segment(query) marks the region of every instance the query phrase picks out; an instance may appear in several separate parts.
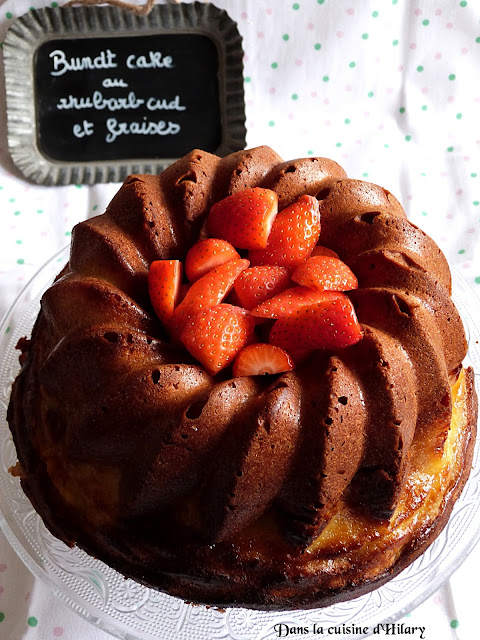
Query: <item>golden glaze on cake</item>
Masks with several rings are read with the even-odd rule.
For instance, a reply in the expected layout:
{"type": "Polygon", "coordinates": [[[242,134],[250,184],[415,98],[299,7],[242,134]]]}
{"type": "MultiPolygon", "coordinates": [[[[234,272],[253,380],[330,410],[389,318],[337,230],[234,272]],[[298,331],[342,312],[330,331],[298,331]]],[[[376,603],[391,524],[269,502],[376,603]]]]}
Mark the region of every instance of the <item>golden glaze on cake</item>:
{"type": "Polygon", "coordinates": [[[194,150],[158,176],[130,176],[103,215],[81,223],[74,229],[69,263],[46,294],[30,341],[22,341],[22,371],[14,385],[8,416],[17,449],[22,486],[53,533],[70,544],[76,544],[130,576],[191,601],[276,608],[321,606],[362,594],[390,578],[423,552],[443,527],[470,471],[477,411],[472,371],[460,367],[467,349],[462,324],[450,297],[450,272],[442,252],[428,236],[407,220],[401,206],[386,189],[350,178],[330,159],[312,158],[283,162],[270,148],[262,147],[221,158],[194,150]],[[213,378],[183,350],[170,344],[147,299],[148,266],[154,259],[183,259],[189,247],[202,235],[210,205],[229,194],[255,185],[276,190],[281,209],[305,193],[319,198],[322,228],[320,243],[336,251],[359,278],[359,289],[350,293],[365,335],[355,346],[333,353],[319,353],[294,371],[271,378],[231,378],[230,368],[213,378]]]}

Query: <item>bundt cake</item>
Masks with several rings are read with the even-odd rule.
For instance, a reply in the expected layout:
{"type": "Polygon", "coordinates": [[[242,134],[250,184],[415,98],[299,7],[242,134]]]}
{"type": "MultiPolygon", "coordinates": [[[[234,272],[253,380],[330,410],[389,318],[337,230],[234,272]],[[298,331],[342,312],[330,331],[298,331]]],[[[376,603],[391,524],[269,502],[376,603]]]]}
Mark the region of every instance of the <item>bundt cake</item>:
{"type": "Polygon", "coordinates": [[[470,472],[476,428],[477,407],[472,370],[461,367],[467,348],[461,320],[450,296],[451,276],[445,257],[430,237],[409,221],[393,194],[373,184],[349,178],[335,161],[313,157],[286,162],[266,146],[221,157],[195,150],[158,175],[130,175],[103,214],[74,227],[69,262],[43,297],[31,338],[19,341],[21,371],[14,384],[7,416],[19,457],[14,472],[49,530],[69,545],[78,545],[129,577],[189,601],[274,609],[320,607],[361,595],[388,580],[419,556],[442,530],[470,472]],[[276,349],[285,364],[268,375],[228,356],[219,367],[203,359],[199,335],[219,326],[227,316],[238,350],[276,349]],[[197,274],[194,249],[186,263],[190,286],[178,275],[190,249],[213,234],[229,261],[197,274]],[[240,276],[244,285],[255,266],[257,275],[276,268],[274,281],[264,282],[259,305],[243,303],[240,276]],[[309,277],[330,260],[337,264],[343,284],[308,289],[309,277]],[[243,211],[251,231],[257,227],[248,199],[258,197],[262,207],[262,224],[245,245],[237,238],[237,216],[243,211]],[[290,255],[299,212],[310,217],[300,260],[295,263],[290,255]],[[319,308],[323,327],[335,327],[326,342],[309,343],[305,337],[319,308]],[[272,261],[271,243],[280,223],[289,229],[283,239],[287,261],[272,261]],[[155,264],[174,278],[156,286],[149,277],[155,264]],[[230,279],[220,293],[210,274],[223,270],[230,279]],[[287,308],[294,296],[293,313],[268,314],[272,306],[287,308]],[[194,346],[185,338],[196,330],[194,346]],[[222,223],[230,227],[222,239],[222,223]]]}

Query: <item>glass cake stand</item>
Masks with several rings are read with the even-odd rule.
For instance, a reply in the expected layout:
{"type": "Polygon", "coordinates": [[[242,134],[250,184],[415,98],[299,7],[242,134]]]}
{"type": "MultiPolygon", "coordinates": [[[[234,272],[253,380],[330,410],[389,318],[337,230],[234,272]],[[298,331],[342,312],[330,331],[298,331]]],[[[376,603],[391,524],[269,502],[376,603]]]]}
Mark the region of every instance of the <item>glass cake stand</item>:
{"type": "MultiPolygon", "coordinates": [[[[68,247],[57,254],[38,272],[21,293],[0,326],[0,401],[3,406],[0,427],[0,525],[13,548],[33,574],[40,579],[65,603],[84,618],[100,628],[124,640],[191,640],[270,640],[279,637],[273,626],[282,623],[292,626],[324,627],[325,634],[302,635],[302,638],[328,638],[328,627],[336,627],[335,638],[360,638],[366,635],[351,633],[351,628],[341,632],[342,625],[368,628],[371,632],[378,623],[395,621],[426,599],[445,581],[467,556],[480,534],[480,455],[478,442],[475,450],[473,470],[443,532],[422,556],[394,579],[373,592],[353,600],[323,609],[305,611],[267,612],[235,608],[224,610],[186,604],[181,600],[142,586],[120,574],[77,548],[70,549],[51,535],[21,490],[19,480],[8,473],[8,468],[16,462],[16,454],[5,416],[12,383],[19,369],[18,356],[15,346],[20,337],[29,335],[38,311],[41,296],[68,259],[68,247]]],[[[453,270],[454,300],[463,318],[469,344],[468,364],[472,364],[480,373],[480,301],[458,272],[453,270]]],[[[477,392],[480,387],[480,380],[477,373],[476,380],[477,392]]]]}

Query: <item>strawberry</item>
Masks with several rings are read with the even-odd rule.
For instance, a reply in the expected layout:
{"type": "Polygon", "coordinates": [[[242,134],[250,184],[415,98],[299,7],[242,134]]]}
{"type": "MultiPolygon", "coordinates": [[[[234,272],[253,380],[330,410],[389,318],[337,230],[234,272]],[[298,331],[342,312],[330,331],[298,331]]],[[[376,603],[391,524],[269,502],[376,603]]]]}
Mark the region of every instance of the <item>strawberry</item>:
{"type": "Polygon", "coordinates": [[[340,291],[346,291],[358,288],[358,282],[356,277],[347,265],[339,259],[334,257],[317,255],[309,258],[302,264],[295,269],[291,277],[294,282],[313,289],[340,291]]]}
{"type": "Polygon", "coordinates": [[[301,286],[286,289],[286,290],[266,301],[251,311],[252,316],[264,318],[279,318],[288,317],[294,314],[301,308],[322,302],[338,298],[346,294],[336,292],[314,290],[301,286]]]}
{"type": "Polygon", "coordinates": [[[286,289],[290,284],[290,277],[286,268],[270,265],[264,265],[247,269],[241,273],[235,282],[234,289],[240,305],[246,309],[250,310],[256,307],[266,300],[286,289]]]}
{"type": "Polygon", "coordinates": [[[156,314],[163,324],[167,326],[171,319],[178,301],[181,283],[182,273],[182,263],[178,260],[158,260],[151,263],[148,276],[148,289],[151,302],[156,314]]]}
{"type": "Polygon", "coordinates": [[[225,240],[214,238],[207,238],[198,242],[190,248],[185,259],[185,272],[188,280],[192,283],[214,268],[231,260],[240,258],[239,254],[231,244],[225,240]]]}
{"type": "Polygon", "coordinates": [[[189,318],[180,333],[180,339],[192,356],[198,360],[211,374],[216,374],[233,360],[237,354],[247,343],[254,331],[254,322],[246,310],[227,304],[219,304],[201,310],[189,318]]]}
{"type": "Polygon", "coordinates": [[[270,333],[269,342],[274,345],[287,350],[294,359],[299,359],[299,356],[318,349],[342,349],[358,342],[362,337],[362,330],[355,313],[353,305],[347,295],[343,297],[300,309],[294,315],[277,320],[270,333]]]}
{"type": "Polygon", "coordinates": [[[242,259],[237,259],[228,262],[213,269],[193,283],[182,301],[175,310],[172,320],[171,327],[174,332],[180,331],[184,325],[192,315],[204,309],[217,305],[227,296],[239,274],[249,266],[248,260],[242,259]]]}
{"type": "Polygon", "coordinates": [[[260,265],[269,264],[288,267],[286,268],[296,267],[309,257],[318,240],[320,232],[319,202],[312,196],[304,195],[291,205],[280,212],[273,223],[267,245],[265,249],[252,250],[249,255],[252,265],[260,265]]]}
{"type": "Polygon", "coordinates": [[[258,343],[244,347],[239,353],[233,365],[233,373],[234,377],[270,374],[276,374],[292,370],[293,366],[293,362],[290,356],[283,349],[269,344],[262,343],[258,343]]]}
{"type": "Polygon", "coordinates": [[[316,245],[313,250],[311,254],[311,256],[315,256],[319,255],[328,256],[332,257],[339,258],[339,255],[334,251],[326,247],[320,245],[316,245]]]}
{"type": "Polygon", "coordinates": [[[227,240],[237,248],[246,249],[261,249],[266,247],[271,228],[278,211],[278,198],[275,192],[268,189],[255,187],[236,192],[213,205],[209,213],[207,227],[210,236],[227,240]]]}

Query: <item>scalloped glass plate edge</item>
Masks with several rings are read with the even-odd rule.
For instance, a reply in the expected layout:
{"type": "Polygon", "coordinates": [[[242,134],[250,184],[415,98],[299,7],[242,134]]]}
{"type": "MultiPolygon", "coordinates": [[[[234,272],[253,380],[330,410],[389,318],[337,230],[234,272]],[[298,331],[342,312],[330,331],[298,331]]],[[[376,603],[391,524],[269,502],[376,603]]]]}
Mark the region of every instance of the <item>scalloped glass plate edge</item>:
{"type": "MultiPolygon", "coordinates": [[[[357,599],[326,608],[307,611],[269,612],[232,608],[223,612],[207,607],[189,605],[180,600],[125,579],[115,571],[76,548],[70,549],[54,538],[46,529],[20,488],[19,482],[8,474],[8,467],[15,462],[15,451],[6,420],[3,414],[0,426],[1,457],[0,474],[0,525],[9,542],[26,566],[68,606],[86,620],[106,632],[125,640],[152,640],[161,636],[163,640],[187,640],[192,637],[208,640],[268,640],[279,637],[273,626],[278,623],[298,626],[341,627],[345,625],[369,628],[370,633],[378,623],[394,622],[428,598],[462,563],[475,545],[480,534],[480,500],[476,499],[480,490],[480,437],[476,443],[472,472],[443,532],[424,554],[395,578],[382,587],[357,599]]],[[[15,346],[19,338],[29,334],[38,310],[41,295],[60,270],[59,264],[68,261],[68,246],[56,254],[41,268],[20,293],[0,325],[1,387],[1,401],[6,411],[11,384],[19,368],[15,346]]],[[[453,267],[454,300],[465,324],[469,348],[466,364],[472,364],[480,373],[480,300],[457,270],[453,267]]],[[[335,634],[335,638],[363,638],[365,634],[335,634]]],[[[330,635],[308,634],[305,638],[326,638],[330,635]]],[[[476,389],[480,392],[480,376],[475,374],[476,389]]]]}

